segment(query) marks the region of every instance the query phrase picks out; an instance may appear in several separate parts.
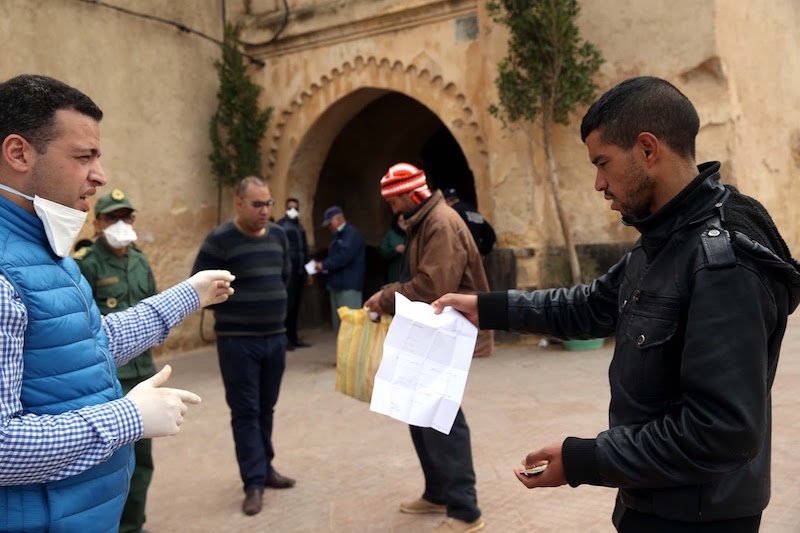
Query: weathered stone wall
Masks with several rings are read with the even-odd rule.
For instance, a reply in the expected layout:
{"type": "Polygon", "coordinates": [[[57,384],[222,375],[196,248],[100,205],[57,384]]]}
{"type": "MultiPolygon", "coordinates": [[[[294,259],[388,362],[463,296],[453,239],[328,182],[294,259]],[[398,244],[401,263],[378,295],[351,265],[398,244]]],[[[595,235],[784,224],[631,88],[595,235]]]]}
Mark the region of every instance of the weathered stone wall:
{"type": "MultiPolygon", "coordinates": [[[[399,91],[417,100],[437,114],[459,142],[475,175],[488,176],[487,155],[481,132],[482,101],[477,97],[483,90],[480,73],[482,66],[478,39],[458,34],[454,19],[475,14],[476,1],[401,2],[355,0],[342,9],[335,2],[317,2],[314,10],[293,9],[289,24],[274,45],[248,48],[267,63],[263,69],[253,71],[254,78],[266,88],[265,100],[276,108],[265,145],[267,174],[278,197],[297,196],[308,209],[300,212],[306,227],[310,227],[316,181],[327,152],[340,129],[363,107],[388,91],[399,91]],[[478,75],[465,75],[465,69],[478,75]]],[[[249,25],[242,38],[249,42],[262,42],[275,32],[279,17],[272,11],[265,15],[247,18],[249,25]]],[[[482,178],[476,185],[481,206],[490,204],[490,192],[482,178]]]]}
{"type": "MultiPolygon", "coordinates": [[[[337,134],[364,106],[393,90],[418,100],[440,118],[460,144],[473,172],[479,205],[498,233],[498,244],[517,253],[517,285],[536,286],[542,278],[542,261],[552,248],[563,244],[550,195],[538,125],[521,124],[506,130],[486,109],[496,100],[495,67],[505,53],[507,34],[489,20],[483,0],[293,0],[286,20],[283,0],[227,0],[227,19],[244,21],[248,51],[264,58],[264,68],[252,67],[253,79],[265,87],[262,102],[275,108],[264,144],[264,170],[278,199],[296,195],[303,202],[302,221],[310,229],[317,175],[337,134]]],[[[216,105],[217,79],[212,63],[220,55],[216,44],[174,28],[76,0],[3,0],[0,4],[0,30],[9,51],[0,64],[0,78],[36,71],[58,77],[90,94],[107,113],[102,125],[103,161],[112,185],[125,189],[138,207],[137,229],[162,289],[185,277],[204,234],[217,222],[218,199],[209,164],[208,120],[216,105]]],[[[629,76],[648,74],[670,79],[696,103],[702,121],[697,160],[721,159],[726,180],[757,196],[768,207],[795,254],[800,253],[800,179],[800,47],[800,8],[795,0],[774,0],[767,9],[757,0],[678,0],[662,4],[617,0],[583,3],[579,23],[583,37],[595,43],[607,60],[596,79],[601,92],[629,76]]],[[[593,188],[594,174],[577,131],[584,109],[577,110],[569,127],[557,126],[554,135],[563,193],[576,243],[586,246],[627,242],[636,238],[593,188]]],[[[178,21],[217,39],[222,37],[222,1],[114,0],[115,5],[178,21]]],[[[168,350],[198,344],[198,314],[170,335],[168,350]]],[[[222,218],[230,214],[230,198],[222,196],[222,218]]]]}
{"type": "Polygon", "coordinates": [[[728,121],[733,131],[727,147],[735,182],[743,192],[755,196],[767,207],[795,256],[800,254],[800,104],[800,4],[795,0],[778,0],[767,5],[756,2],[735,3],[736,9],[727,0],[717,0],[715,4],[715,27],[720,67],[717,77],[724,80],[728,88],[728,121]]]}
{"type": "MultiPolygon", "coordinates": [[[[497,64],[505,53],[507,34],[489,19],[483,2],[390,2],[377,0],[340,3],[323,1],[294,3],[288,22],[275,43],[252,49],[268,63],[256,77],[266,87],[276,112],[266,143],[269,156],[267,171],[278,191],[300,196],[310,203],[321,162],[337,131],[371,96],[358,89],[401,91],[423,103],[441,118],[459,142],[473,170],[480,207],[498,231],[499,245],[518,250],[518,285],[535,287],[541,277],[541,252],[549,245],[563,245],[546,177],[539,125],[519,124],[506,129],[486,111],[497,95],[493,84],[497,64]],[[469,15],[477,15],[478,35],[472,40],[460,40],[459,25],[469,15]]],[[[694,101],[702,118],[697,160],[721,159],[725,179],[758,196],[773,213],[791,246],[800,244],[798,210],[791,200],[797,193],[798,132],[796,107],[783,104],[796,100],[798,89],[797,4],[789,0],[776,2],[768,16],[759,16],[757,2],[679,0],[662,6],[624,0],[611,6],[606,2],[585,2],[579,21],[583,37],[595,43],[607,59],[596,79],[601,92],[632,75],[656,75],[670,80],[694,101]],[[782,61],[764,61],[765,57],[780,57],[782,61]]],[[[636,232],[621,225],[600,194],[593,190],[594,173],[577,130],[584,109],[577,109],[570,127],[557,126],[554,135],[564,200],[575,241],[580,244],[628,242],[636,238],[636,232]]],[[[266,3],[261,14],[252,9],[246,20],[248,41],[262,41],[280,28],[283,12],[280,2],[266,3]]]]}

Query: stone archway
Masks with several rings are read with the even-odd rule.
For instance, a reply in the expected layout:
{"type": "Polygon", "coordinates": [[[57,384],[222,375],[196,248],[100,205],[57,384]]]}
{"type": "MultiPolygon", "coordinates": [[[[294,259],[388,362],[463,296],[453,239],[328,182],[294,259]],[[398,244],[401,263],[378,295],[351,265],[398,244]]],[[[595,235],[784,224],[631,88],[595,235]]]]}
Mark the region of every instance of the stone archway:
{"type": "Polygon", "coordinates": [[[365,240],[367,248],[364,290],[369,295],[387,282],[387,265],[380,248],[394,217],[380,195],[379,180],[390,165],[402,161],[425,168],[429,185],[435,189],[456,188],[467,193],[465,197],[475,197],[474,180],[461,149],[445,125],[432,111],[414,99],[397,92],[389,92],[379,97],[363,108],[340,130],[328,151],[318,177],[313,197],[312,218],[317,224],[308,232],[314,236],[314,250],[323,255],[331,240],[330,232],[318,224],[326,207],[336,204],[343,209],[349,223],[358,228],[365,240]]]}
{"type": "MultiPolygon", "coordinates": [[[[440,76],[432,76],[429,70],[386,60],[359,57],[332,71],[293,99],[290,105],[276,113],[269,135],[265,173],[277,198],[296,197],[301,200],[301,216],[313,249],[323,250],[330,237],[318,227],[322,212],[335,195],[319,195],[319,187],[331,189],[329,168],[337,168],[328,159],[330,153],[341,151],[341,136],[356,123],[368,122],[375,123],[381,112],[373,109],[382,105],[387,118],[394,113],[385,111],[387,99],[407,106],[408,115],[418,115],[416,122],[398,130],[397,137],[420,135],[424,139],[445,137],[451,139],[447,149],[455,151],[469,173],[468,196],[476,197],[478,202],[488,201],[488,185],[486,181],[488,160],[479,126],[472,118],[473,112],[453,83],[446,83],[440,76]],[[482,178],[473,181],[473,175],[482,178]]],[[[368,176],[361,176],[351,182],[340,174],[334,177],[335,187],[347,189],[348,194],[339,197],[336,203],[345,202],[345,213],[352,212],[352,205],[358,204],[361,210],[350,220],[367,233],[368,257],[374,256],[391,219],[390,213],[378,195],[377,179],[400,152],[387,150],[393,154],[382,159],[370,153],[368,176]]],[[[304,319],[309,326],[326,322],[326,294],[319,286],[304,297],[304,319]]],[[[364,291],[376,289],[379,284],[374,272],[368,272],[364,291]]],[[[422,152],[421,142],[416,153],[422,152]]]]}
{"type": "MultiPolygon", "coordinates": [[[[317,210],[313,205],[313,194],[319,174],[329,150],[341,130],[355,115],[372,102],[392,92],[401,93],[421,103],[440,119],[455,139],[476,179],[475,190],[477,202],[485,206],[491,206],[488,181],[488,156],[480,126],[475,119],[472,107],[454,83],[445,81],[441,76],[432,74],[429,68],[382,58],[358,56],[327,73],[296,96],[287,107],[276,112],[268,136],[265,174],[279,195],[299,197],[304,205],[317,210]]],[[[307,227],[312,224],[311,209],[305,209],[303,220],[307,227]]]]}

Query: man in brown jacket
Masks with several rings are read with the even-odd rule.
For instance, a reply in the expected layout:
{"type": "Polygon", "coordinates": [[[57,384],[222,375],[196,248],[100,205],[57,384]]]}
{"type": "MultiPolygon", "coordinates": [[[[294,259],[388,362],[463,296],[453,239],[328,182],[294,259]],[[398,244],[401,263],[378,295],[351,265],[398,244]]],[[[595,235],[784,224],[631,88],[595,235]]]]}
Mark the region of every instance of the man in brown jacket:
{"type": "MultiPolygon", "coordinates": [[[[381,181],[381,193],[395,214],[402,215],[407,223],[408,242],[398,282],[387,284],[364,304],[372,312],[394,314],[396,291],[411,300],[430,303],[445,292],[472,293],[488,290],[488,283],[478,249],[466,225],[457,212],[448,206],[440,191],[431,194],[423,171],[407,163],[398,163],[390,168],[381,181]]],[[[420,498],[400,505],[400,512],[415,514],[430,513],[446,513],[448,518],[433,531],[475,532],[483,529],[484,524],[478,507],[469,431],[463,412],[459,409],[449,436],[430,428],[410,426],[411,436],[425,476],[425,490],[420,498]]],[[[479,331],[474,356],[490,356],[493,349],[493,331],[479,331]]]]}

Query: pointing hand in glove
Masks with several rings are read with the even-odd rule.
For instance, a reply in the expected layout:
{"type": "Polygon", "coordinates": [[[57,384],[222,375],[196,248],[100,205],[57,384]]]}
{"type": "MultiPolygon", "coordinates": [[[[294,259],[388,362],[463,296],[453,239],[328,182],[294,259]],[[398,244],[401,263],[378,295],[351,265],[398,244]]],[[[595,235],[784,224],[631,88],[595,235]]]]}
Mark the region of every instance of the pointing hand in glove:
{"type": "Polygon", "coordinates": [[[201,402],[201,398],[195,394],[185,390],[162,387],[170,377],[172,371],[170,366],[166,365],[160,372],[135,386],[125,397],[135,405],[141,416],[143,431],[141,438],[148,438],[172,435],[176,434],[183,421],[183,416],[188,410],[188,404],[197,404],[201,402]]]}
{"type": "Polygon", "coordinates": [[[187,280],[196,291],[200,300],[201,308],[226,301],[233,294],[234,290],[231,286],[231,282],[236,278],[228,270],[204,270],[196,273],[187,280]]]}

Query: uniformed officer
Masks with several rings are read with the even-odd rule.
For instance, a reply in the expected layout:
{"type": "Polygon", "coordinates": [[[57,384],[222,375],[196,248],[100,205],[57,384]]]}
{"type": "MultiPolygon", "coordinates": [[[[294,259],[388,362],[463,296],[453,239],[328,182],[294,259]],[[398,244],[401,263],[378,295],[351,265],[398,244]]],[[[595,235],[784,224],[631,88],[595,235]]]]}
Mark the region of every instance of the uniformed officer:
{"type": "MultiPolygon", "coordinates": [[[[89,246],[80,249],[73,255],[92,288],[94,297],[102,315],[123,310],[156,293],[156,284],[149,264],[143,253],[133,244],[137,237],[132,225],[135,217],[133,206],[123,191],[117,188],[98,199],[94,209],[95,242],[89,246]]],[[[152,478],[153,468],[151,439],[141,439],[135,443],[136,466],[130,484],[130,491],[121,517],[120,532],[141,532],[145,519],[146,493],[152,478]]],[[[149,349],[125,365],[117,368],[118,376],[126,394],[137,384],[155,374],[155,369],[149,349]]]]}

